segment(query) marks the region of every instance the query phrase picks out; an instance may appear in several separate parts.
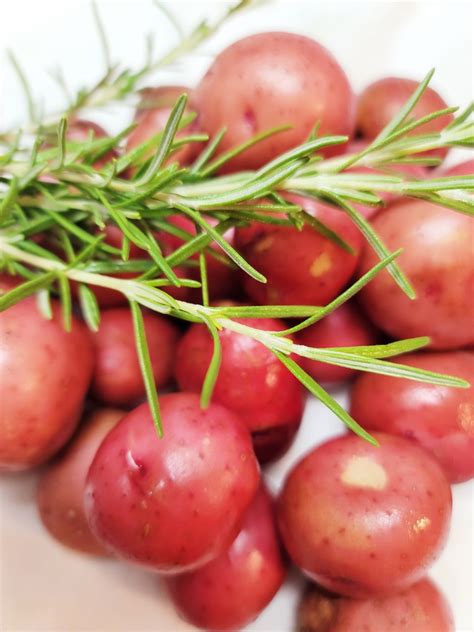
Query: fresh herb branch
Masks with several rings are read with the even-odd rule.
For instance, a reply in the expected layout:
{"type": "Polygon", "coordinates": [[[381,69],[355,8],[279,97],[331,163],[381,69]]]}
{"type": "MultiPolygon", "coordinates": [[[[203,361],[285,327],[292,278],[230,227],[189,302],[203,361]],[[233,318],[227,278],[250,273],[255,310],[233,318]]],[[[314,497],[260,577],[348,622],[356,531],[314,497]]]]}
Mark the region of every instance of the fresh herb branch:
{"type": "MultiPolygon", "coordinates": [[[[100,29],[108,72],[91,90],[80,92],[65,113],[41,123],[32,146],[22,145],[20,133],[2,135],[4,151],[0,156],[0,268],[24,278],[24,282],[0,297],[0,310],[5,310],[33,294],[44,317],[51,318],[50,295],[59,295],[65,328],[70,329],[72,314],[71,283],[78,284],[79,305],[87,325],[96,332],[100,325],[100,310],[93,290],[96,286],[121,292],[128,301],[133,317],[136,345],[147,394],[158,432],[162,433],[159,407],[142,319],[142,308],[207,326],[214,343],[214,351],[202,391],[202,406],[209,404],[218,374],[221,356],[219,330],[226,329],[255,339],[270,349],[303,384],[359,436],[373,440],[295,361],[296,355],[339,366],[450,386],[467,387],[465,381],[385,360],[425,346],[430,340],[422,338],[366,347],[319,349],[296,344],[290,336],[322,318],[345,302],[385,268],[411,299],[415,293],[395,261],[400,252],[391,254],[354,204],[383,205],[379,193],[386,192],[425,199],[474,216],[474,178],[467,176],[436,178],[425,181],[398,176],[396,166],[408,162],[432,164],[432,159],[420,158],[422,152],[439,147],[474,146],[474,128],[471,105],[439,134],[416,134],[418,126],[446,113],[446,109],[414,121],[409,118],[432,77],[430,72],[400,113],[365,150],[355,154],[324,160],[319,152],[326,147],[348,141],[341,136],[317,137],[317,128],[306,143],[278,157],[257,171],[216,177],[215,172],[232,157],[284,128],[267,131],[216,158],[215,153],[225,130],[209,141],[191,167],[185,169],[172,162],[175,150],[185,142],[201,142],[207,138],[199,134],[177,139],[176,133],[190,122],[192,116],[185,114],[186,96],[179,97],[163,132],[126,154],[120,147],[130,128],[111,138],[69,142],[66,123],[84,107],[96,107],[131,95],[152,70],[193,49],[220,25],[202,24],[163,59],[148,64],[138,72],[114,70],[102,25],[100,29]],[[227,229],[246,225],[252,221],[312,227],[347,251],[351,248],[327,227],[308,216],[299,206],[285,201],[285,193],[298,193],[326,200],[348,215],[381,259],[377,265],[327,306],[209,306],[206,253],[242,270],[262,283],[266,279],[222,236],[227,229]],[[248,326],[242,317],[271,317],[304,319],[282,332],[269,332],[248,326]],[[201,287],[202,304],[176,300],[164,290],[168,286],[201,287]],[[155,231],[163,231],[179,237],[184,244],[167,256],[155,231]],[[201,282],[176,276],[175,265],[198,266],[201,282]],[[106,242],[106,225],[116,225],[123,235],[121,249],[106,242]],[[168,217],[181,213],[195,225],[195,235],[176,227],[168,217]],[[99,170],[93,163],[113,148],[121,156],[99,170]],[[351,172],[353,166],[376,167],[381,174],[351,172]],[[129,258],[132,245],[144,252],[143,258],[129,258]],[[125,272],[137,273],[133,280],[113,276],[125,272]],[[133,173],[126,179],[120,175],[131,166],[133,173]]],[[[243,0],[229,10],[227,16],[252,3],[243,0]]],[[[31,95],[27,88],[31,116],[36,115],[31,95]]]]}

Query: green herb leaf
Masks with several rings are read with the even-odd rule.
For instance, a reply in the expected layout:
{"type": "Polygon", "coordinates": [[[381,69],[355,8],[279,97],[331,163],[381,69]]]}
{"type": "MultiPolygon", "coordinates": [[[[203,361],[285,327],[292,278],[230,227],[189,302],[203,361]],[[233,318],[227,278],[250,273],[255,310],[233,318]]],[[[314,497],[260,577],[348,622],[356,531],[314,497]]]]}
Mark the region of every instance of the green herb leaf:
{"type": "Polygon", "coordinates": [[[100,311],[96,297],[90,288],[84,284],[79,284],[79,298],[81,310],[85,321],[91,331],[96,332],[98,331],[100,323],[100,311]]]}
{"type": "Polygon", "coordinates": [[[135,340],[139,362],[153,421],[159,437],[163,437],[163,430],[157,393],[149,351],[142,312],[139,306],[135,301],[131,300],[130,305],[133,320],[135,340]]]}

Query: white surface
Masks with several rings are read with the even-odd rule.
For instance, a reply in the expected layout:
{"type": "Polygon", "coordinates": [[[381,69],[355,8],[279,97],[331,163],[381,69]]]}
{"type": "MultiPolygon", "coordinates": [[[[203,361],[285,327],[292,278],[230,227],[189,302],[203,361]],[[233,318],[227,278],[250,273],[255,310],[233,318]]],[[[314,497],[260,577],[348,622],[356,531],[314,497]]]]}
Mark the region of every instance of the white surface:
{"type": "MultiPolygon", "coordinates": [[[[357,91],[378,76],[396,74],[420,78],[433,66],[437,69],[434,84],[451,104],[466,105],[473,95],[472,2],[306,2],[285,0],[265,6],[236,18],[205,47],[206,54],[193,57],[173,70],[159,73],[157,81],[195,84],[209,63],[210,55],[241,36],[263,30],[291,30],[311,35],[329,47],[343,65],[357,91]]],[[[1,631],[66,631],[151,630],[180,632],[193,629],[178,620],[161,594],[156,577],[113,561],[97,561],[68,552],[48,537],[39,524],[33,499],[35,475],[4,476],[0,481],[0,627],[1,631]]],[[[87,3],[76,0],[59,2],[18,0],[1,5],[0,47],[0,130],[25,119],[24,103],[16,80],[1,50],[13,47],[28,74],[35,96],[42,97],[46,111],[62,106],[62,96],[45,71],[60,64],[72,89],[93,82],[102,70],[101,58],[87,3]]],[[[473,632],[473,482],[453,487],[454,509],[452,530],[448,546],[430,574],[445,593],[455,613],[457,632],[473,632]]],[[[99,6],[106,22],[114,59],[136,66],[143,57],[145,32],[155,31],[158,52],[174,42],[174,33],[157,10],[147,0],[100,1],[99,6]]],[[[303,427],[291,451],[266,473],[271,485],[276,487],[292,462],[311,446],[340,430],[340,423],[320,405],[312,400],[307,409],[303,427]]],[[[249,631],[288,632],[293,629],[293,616],[299,579],[293,578],[249,631]]],[[[172,6],[182,24],[189,27],[204,15],[219,13],[224,2],[174,2],[172,6]]],[[[112,107],[98,118],[113,132],[129,120],[129,111],[112,107]]]]}

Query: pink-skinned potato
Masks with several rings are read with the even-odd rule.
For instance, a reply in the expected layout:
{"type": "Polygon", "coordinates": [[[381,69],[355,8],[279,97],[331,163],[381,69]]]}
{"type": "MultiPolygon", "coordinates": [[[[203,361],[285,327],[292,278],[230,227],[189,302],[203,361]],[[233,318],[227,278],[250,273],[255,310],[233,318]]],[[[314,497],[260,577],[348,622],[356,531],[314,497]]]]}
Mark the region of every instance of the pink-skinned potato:
{"type": "Polygon", "coordinates": [[[162,573],[174,573],[192,570],[207,563],[227,549],[240,530],[245,513],[259,487],[259,470],[248,431],[235,415],[217,403],[201,409],[199,394],[175,393],[161,396],[160,403],[164,435],[159,439],[148,405],[143,404],[125,416],[103,441],[91,465],[87,480],[85,498],[86,515],[92,532],[103,545],[119,557],[162,573]]]}
{"type": "MultiPolygon", "coordinates": [[[[300,383],[262,343],[245,335],[224,329],[218,333],[222,351],[219,372],[213,392],[213,400],[225,406],[236,413],[252,433],[257,456],[261,462],[272,460],[280,455],[288,448],[300,425],[304,404],[303,390],[300,383]]],[[[201,391],[213,352],[213,341],[206,326],[194,323],[184,335],[178,346],[175,365],[175,376],[181,389],[197,393],[201,391]]],[[[243,325],[267,331],[283,331],[286,326],[281,320],[268,318],[234,319],[243,325]]]]}
{"type": "MultiPolygon", "coordinates": [[[[474,478],[474,388],[453,388],[367,373],[359,375],[354,384],[351,397],[351,415],[366,429],[394,434],[413,440],[432,453],[440,463],[452,484],[474,478]]],[[[401,363],[421,369],[459,377],[474,385],[474,352],[464,351],[439,352],[406,354],[399,359],[401,363]]]]}
{"type": "MultiPolygon", "coordinates": [[[[392,277],[385,271],[380,272],[359,294],[360,301],[368,317],[381,329],[394,338],[399,339],[421,336],[430,336],[432,349],[446,350],[465,347],[474,343],[474,259],[473,254],[474,232],[474,218],[422,200],[404,200],[393,204],[375,216],[372,226],[391,252],[403,247],[403,252],[396,260],[412,284],[416,293],[416,300],[410,300],[393,281],[392,277]]],[[[365,274],[377,261],[377,256],[369,246],[364,246],[358,274],[365,274]]]]}
{"type": "MultiPolygon", "coordinates": [[[[141,91],[141,100],[137,108],[135,119],[137,125],[127,138],[126,150],[131,151],[162,131],[167,123],[173,107],[178,99],[183,94],[190,94],[192,89],[182,86],[162,86],[153,88],[147,88],[141,91]]],[[[199,143],[188,143],[173,152],[168,161],[177,162],[183,165],[188,165],[199,152],[200,148],[199,143]]],[[[176,140],[189,135],[198,131],[196,122],[194,121],[176,133],[176,140]]],[[[156,146],[150,149],[145,155],[145,159],[150,158],[155,152],[158,144],[158,140],[156,146]]],[[[186,108],[184,115],[189,114],[190,110],[186,108]]]]}
{"type": "Polygon", "coordinates": [[[272,500],[266,490],[262,486],[247,511],[240,532],[228,550],[208,564],[198,570],[165,579],[166,585],[174,605],[182,617],[193,625],[209,631],[234,630],[240,629],[254,620],[273,598],[283,582],[286,574],[286,564],[283,558],[276,527],[272,500]]]}
{"type": "MultiPolygon", "coordinates": [[[[316,348],[341,347],[363,346],[376,344],[377,338],[377,332],[370,323],[360,312],[353,303],[345,303],[319,321],[301,331],[297,336],[297,343],[316,348]]],[[[299,357],[299,365],[307,372],[317,381],[336,383],[342,382],[354,376],[357,370],[329,364],[307,358],[299,357]]]]}
{"type": "Polygon", "coordinates": [[[453,176],[474,175],[474,159],[471,159],[458,164],[454,165],[447,169],[440,172],[439,175],[441,177],[453,176]]]}
{"type": "MultiPolygon", "coordinates": [[[[319,134],[323,136],[330,134],[352,135],[355,118],[355,98],[346,75],[336,60],[327,49],[308,37],[284,32],[269,32],[250,36],[236,42],[219,54],[195,90],[192,101],[199,113],[199,126],[213,138],[224,126],[228,129],[218,149],[221,153],[248,140],[256,134],[278,126],[291,125],[291,129],[272,136],[240,154],[225,165],[225,171],[258,168],[282,153],[306,141],[316,123],[320,123],[319,134]]],[[[324,151],[329,155],[335,151],[329,148],[324,151]]]]}
{"type": "Polygon", "coordinates": [[[314,584],[308,587],[298,606],[297,621],[297,632],[446,632],[454,632],[454,621],[449,605],[437,587],[428,579],[423,579],[410,587],[396,594],[386,597],[363,600],[355,600],[338,597],[322,592],[314,584]]]}
{"type": "Polygon", "coordinates": [[[92,375],[94,356],[91,338],[88,329],[73,317],[71,333],[64,330],[60,305],[52,300],[53,319],[47,320],[42,316],[34,298],[28,298],[0,313],[0,470],[19,470],[29,468],[44,462],[59,450],[67,441],[74,431],[79,420],[92,375]]]}
{"type": "MultiPolygon", "coordinates": [[[[92,386],[92,393],[97,400],[107,405],[126,406],[132,405],[145,396],[145,388],[136,347],[132,315],[128,307],[103,310],[98,331],[93,336],[96,358],[92,386]]],[[[152,370],[157,388],[165,386],[171,377],[175,353],[179,335],[178,331],[174,324],[161,315],[145,312],[143,318],[150,356],[152,370]]]]}
{"type": "MultiPolygon", "coordinates": [[[[418,87],[419,83],[410,79],[394,77],[387,77],[370,84],[360,95],[357,102],[357,129],[364,139],[371,140],[375,138],[389,122],[393,120],[418,87]]],[[[442,97],[432,88],[428,86],[409,116],[414,119],[418,119],[437,111],[448,107],[442,97]]],[[[453,119],[453,114],[445,114],[428,122],[409,133],[417,135],[422,134],[438,133],[448,125],[453,119]]],[[[445,147],[418,154],[422,156],[432,156],[443,159],[448,151],[445,147]]]]}
{"type": "Polygon", "coordinates": [[[318,232],[314,227],[306,225],[300,230],[292,226],[285,226],[255,222],[249,226],[236,230],[236,244],[248,262],[267,278],[267,283],[260,283],[248,275],[243,276],[243,286],[248,296],[259,304],[310,305],[324,305],[334,298],[347,284],[356,270],[363,242],[362,235],[345,213],[339,209],[309,198],[293,195],[287,195],[288,201],[298,205],[344,239],[353,249],[352,253],[343,250],[341,246],[318,232]]]}
{"type": "Polygon", "coordinates": [[[37,496],[37,505],[42,522],[51,535],[64,545],[75,550],[97,556],[106,556],[107,552],[90,532],[84,512],[84,494],[87,474],[91,463],[103,439],[125,413],[121,409],[96,409],[88,418],[71,444],[52,461],[42,473],[38,483],[37,496]]]}
{"type": "Polygon", "coordinates": [[[292,560],[311,579],[327,590],[347,596],[362,599],[394,593],[406,588],[423,577],[444,547],[450,526],[452,501],[450,485],[441,467],[430,454],[412,442],[402,438],[379,433],[371,433],[380,445],[375,446],[353,434],[348,434],[323,443],[311,451],[297,463],[289,473],[278,500],[278,521],[283,542],[292,560]]]}

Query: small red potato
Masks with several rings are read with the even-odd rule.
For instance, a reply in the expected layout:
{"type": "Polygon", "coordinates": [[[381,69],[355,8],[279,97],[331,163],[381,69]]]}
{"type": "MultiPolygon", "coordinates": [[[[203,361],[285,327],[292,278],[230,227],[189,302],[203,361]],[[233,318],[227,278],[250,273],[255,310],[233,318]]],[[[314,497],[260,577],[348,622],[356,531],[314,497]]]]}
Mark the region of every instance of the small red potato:
{"type": "MultiPolygon", "coordinates": [[[[92,384],[92,393],[97,400],[107,405],[132,405],[145,395],[145,388],[136,349],[132,316],[129,308],[106,309],[102,312],[99,329],[93,336],[96,355],[96,361],[92,384]]],[[[144,312],[143,317],[155,383],[157,387],[165,386],[171,377],[175,351],[179,334],[175,325],[164,317],[152,313],[144,312]]]]}
{"type": "MultiPolygon", "coordinates": [[[[142,91],[142,98],[137,109],[135,118],[137,126],[128,137],[125,150],[130,151],[148,140],[163,130],[167,123],[173,107],[180,96],[192,92],[189,88],[182,86],[162,86],[154,88],[148,88],[142,91]]],[[[174,152],[171,157],[170,162],[178,162],[182,165],[189,164],[199,151],[200,146],[196,143],[188,143],[174,152]]],[[[190,125],[177,132],[176,136],[177,140],[198,130],[194,120],[190,125]]],[[[151,157],[154,153],[154,149],[151,149],[146,157],[151,157]]],[[[185,109],[185,114],[189,113],[189,109],[185,109]]]]}
{"type": "MultiPolygon", "coordinates": [[[[361,374],[356,380],[352,391],[351,414],[364,428],[398,435],[414,440],[433,454],[443,467],[447,476],[452,483],[462,482],[474,477],[474,388],[465,389],[440,386],[372,374],[361,374]]],[[[401,362],[410,366],[460,377],[474,385],[474,352],[460,352],[417,353],[402,356],[401,362]]]]}
{"type": "Polygon", "coordinates": [[[259,483],[259,470],[247,429],[234,414],[218,404],[212,404],[205,410],[201,409],[198,394],[177,393],[161,396],[160,404],[165,436],[159,440],[147,404],[143,404],[124,417],[102,442],[89,471],[85,497],[86,516],[92,532],[104,546],[120,557],[163,573],[184,572],[202,566],[226,550],[240,530],[245,512],[256,493],[259,483]]]}
{"type": "MultiPolygon", "coordinates": [[[[397,339],[428,335],[431,339],[431,347],[437,349],[454,349],[470,345],[474,342],[474,300],[474,259],[472,255],[472,248],[474,241],[474,220],[470,217],[424,201],[405,201],[395,203],[376,216],[372,222],[375,230],[391,251],[404,248],[397,261],[413,285],[417,295],[416,300],[410,300],[395,284],[387,271],[380,272],[359,294],[362,305],[372,321],[385,332],[397,339]]],[[[368,271],[378,260],[371,247],[365,246],[359,268],[360,276],[368,271]]]]}
{"type": "MultiPolygon", "coordinates": [[[[319,135],[337,134],[351,135],[354,127],[355,98],[346,75],[329,51],[312,39],[299,35],[282,32],[269,32],[250,36],[236,42],[218,55],[196,89],[193,100],[199,115],[199,126],[212,137],[224,127],[228,129],[219,147],[220,153],[248,140],[256,134],[274,127],[290,124],[292,129],[274,135],[232,159],[225,167],[226,171],[258,168],[287,150],[305,142],[316,123],[320,123],[319,135]]],[[[325,149],[328,155],[338,150],[325,149]]]]}
{"type": "Polygon", "coordinates": [[[107,555],[105,550],[90,532],[84,512],[84,493],[87,474],[91,463],[103,439],[126,412],[114,409],[97,409],[86,421],[84,426],[65,451],[46,468],[39,481],[37,495],[37,503],[41,519],[45,527],[53,537],[67,547],[86,553],[99,556],[107,555]]]}
{"type": "MultiPolygon", "coordinates": [[[[205,256],[209,298],[213,300],[234,295],[238,285],[238,272],[231,262],[227,265],[206,252],[205,256]]],[[[184,240],[175,235],[162,231],[157,237],[166,254],[170,254],[183,245],[184,240]]],[[[167,218],[169,223],[193,236],[196,234],[196,226],[192,220],[182,215],[174,215],[167,218]]],[[[201,280],[200,272],[198,267],[186,267],[187,278],[201,280]]],[[[199,303],[202,299],[202,292],[200,287],[189,291],[190,299],[199,303]]],[[[235,233],[235,229],[231,229],[222,235],[229,243],[233,245],[235,233]]],[[[210,247],[217,253],[224,254],[222,250],[215,242],[211,242],[210,247]]],[[[206,221],[214,227],[218,222],[214,217],[205,216],[206,221]]],[[[198,263],[199,255],[196,253],[190,259],[198,263]]]]}
{"type": "Polygon", "coordinates": [[[363,600],[354,600],[332,596],[322,592],[314,585],[308,587],[298,607],[298,615],[297,632],[445,632],[454,632],[454,622],[448,603],[440,592],[430,580],[424,579],[399,593],[386,597],[363,600]]]}
{"type": "Polygon", "coordinates": [[[315,448],[294,466],[286,480],[278,501],[278,521],[283,541],[290,556],[306,575],[326,589],[349,597],[366,598],[394,593],[404,589],[422,577],[441,552],[446,540],[451,518],[451,487],[440,466],[432,456],[412,442],[402,438],[376,433],[375,437],[380,445],[376,447],[352,434],[333,439],[315,448]]]}
{"type": "MultiPolygon", "coordinates": [[[[358,132],[366,139],[371,140],[377,136],[382,130],[399,112],[417,88],[418,82],[410,79],[391,77],[387,77],[370,84],[358,98],[356,119],[358,132]]],[[[446,103],[436,91],[428,87],[410,114],[411,118],[418,119],[431,113],[448,107],[446,103]]],[[[413,130],[413,135],[436,133],[445,128],[453,119],[453,114],[445,114],[413,130]]],[[[427,155],[444,158],[448,150],[443,148],[420,153],[419,156],[427,155]]]]}
{"type": "MultiPolygon", "coordinates": [[[[367,319],[363,317],[355,305],[351,303],[345,303],[333,312],[314,324],[308,327],[297,335],[297,343],[311,347],[323,348],[334,347],[349,347],[375,344],[377,339],[376,332],[367,319]]],[[[331,365],[306,358],[300,358],[299,363],[316,381],[336,383],[345,381],[358,373],[355,370],[331,365]]]]}
{"type": "Polygon", "coordinates": [[[236,242],[246,260],[267,278],[267,284],[261,283],[247,275],[243,276],[243,285],[246,292],[253,300],[260,304],[313,305],[325,305],[337,295],[349,281],[356,269],[363,240],[361,233],[343,211],[309,198],[292,195],[287,197],[290,202],[301,205],[306,211],[328,226],[353,247],[354,254],[345,251],[337,244],[323,236],[312,227],[306,225],[300,231],[291,226],[279,226],[270,224],[256,223],[247,228],[236,230],[236,242]]]}
{"type": "Polygon", "coordinates": [[[91,338],[85,326],[73,317],[71,333],[66,332],[63,325],[61,309],[57,301],[52,301],[53,319],[46,320],[38,310],[35,298],[27,298],[0,314],[0,470],[19,470],[29,468],[44,462],[61,448],[74,432],[82,410],[84,400],[92,375],[94,356],[91,338]]]}
{"type": "MultiPolygon", "coordinates": [[[[263,344],[247,336],[224,329],[219,332],[222,353],[221,363],[212,398],[238,415],[253,434],[257,457],[263,462],[281,455],[289,446],[300,424],[304,403],[303,390],[299,382],[263,344]]],[[[175,368],[175,375],[181,390],[200,392],[213,352],[213,342],[206,325],[194,324],[185,334],[178,346],[175,368]]],[[[283,322],[268,318],[233,319],[245,325],[267,331],[281,331],[286,328],[283,322]]]]}
{"type": "Polygon", "coordinates": [[[173,603],[183,618],[199,628],[212,631],[240,629],[254,620],[273,598],[283,582],[286,574],[286,566],[283,560],[278,538],[272,502],[267,491],[261,487],[246,513],[241,530],[229,549],[205,566],[197,570],[166,579],[166,584],[173,603]]]}

